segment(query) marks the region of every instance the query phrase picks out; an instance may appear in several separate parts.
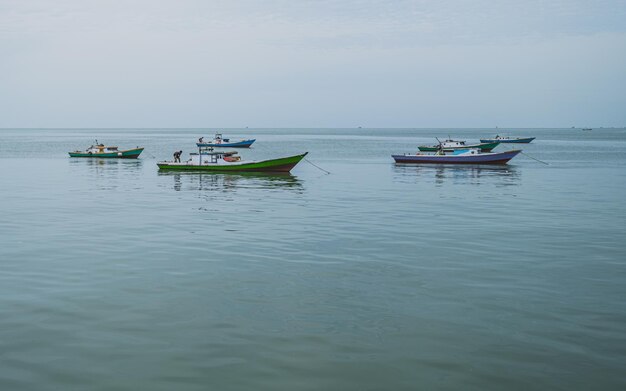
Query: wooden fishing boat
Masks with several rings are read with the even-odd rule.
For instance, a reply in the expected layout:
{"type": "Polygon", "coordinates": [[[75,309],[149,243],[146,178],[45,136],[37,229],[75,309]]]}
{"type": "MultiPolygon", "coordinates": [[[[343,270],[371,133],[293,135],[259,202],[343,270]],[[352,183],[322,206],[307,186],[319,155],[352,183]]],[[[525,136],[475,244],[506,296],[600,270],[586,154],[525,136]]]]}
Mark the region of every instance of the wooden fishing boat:
{"type": "Polygon", "coordinates": [[[532,142],[535,138],[536,137],[519,138],[503,137],[498,135],[494,137],[496,138],[488,139],[480,139],[481,144],[482,143],[490,143],[494,142],[503,143],[528,143],[532,142]]]}
{"type": "Polygon", "coordinates": [[[212,141],[205,142],[203,137],[199,138],[198,143],[195,144],[199,147],[219,147],[242,148],[249,148],[255,141],[255,139],[251,139],[232,141],[228,138],[223,138],[221,133],[217,133],[212,141]]]}
{"type": "Polygon", "coordinates": [[[139,147],[134,149],[124,150],[120,150],[115,146],[106,146],[103,144],[98,144],[96,140],[96,144],[91,146],[84,151],[80,151],[68,152],[70,157],[93,158],[115,158],[134,159],[138,158],[141,153],[144,149],[139,147]]]}
{"type": "Polygon", "coordinates": [[[236,151],[225,152],[221,151],[215,151],[211,148],[207,149],[201,147],[198,153],[191,153],[189,160],[181,162],[164,161],[156,163],[160,170],[193,171],[226,172],[288,172],[304,158],[308,153],[292,156],[266,160],[256,161],[247,161],[241,160],[236,151]]]}
{"type": "Polygon", "coordinates": [[[465,141],[460,141],[448,139],[444,141],[437,145],[429,146],[418,146],[419,151],[426,152],[434,152],[440,150],[442,147],[444,152],[451,152],[455,150],[472,148],[476,148],[482,150],[480,151],[488,152],[490,151],[499,145],[499,142],[472,144],[467,145],[465,141]]]}
{"type": "Polygon", "coordinates": [[[396,163],[401,163],[456,164],[505,164],[522,151],[520,150],[513,150],[502,152],[482,152],[477,149],[468,149],[466,150],[457,150],[451,153],[439,152],[435,154],[425,154],[419,153],[415,154],[393,155],[392,156],[396,163]]]}

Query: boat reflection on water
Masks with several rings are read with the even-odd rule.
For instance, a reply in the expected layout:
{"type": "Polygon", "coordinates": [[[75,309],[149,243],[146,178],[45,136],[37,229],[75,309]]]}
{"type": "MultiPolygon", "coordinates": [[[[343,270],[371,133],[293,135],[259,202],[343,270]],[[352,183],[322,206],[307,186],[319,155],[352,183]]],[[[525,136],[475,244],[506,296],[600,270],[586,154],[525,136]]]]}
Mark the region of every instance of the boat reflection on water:
{"type": "Polygon", "coordinates": [[[440,185],[445,183],[474,184],[478,185],[487,183],[502,186],[518,185],[521,178],[521,173],[514,166],[508,165],[442,165],[392,165],[397,180],[398,179],[402,181],[418,179],[422,180],[434,178],[436,184],[440,185]]]}
{"type": "Polygon", "coordinates": [[[173,177],[173,189],[177,191],[186,190],[203,190],[232,191],[240,189],[284,189],[302,191],[303,189],[302,182],[296,177],[288,173],[267,173],[247,172],[237,173],[183,172],[159,171],[158,177],[173,177]]]}
{"type": "Polygon", "coordinates": [[[123,190],[130,190],[138,188],[138,186],[130,186],[123,184],[130,182],[136,184],[140,183],[143,173],[143,162],[139,159],[68,159],[71,174],[77,178],[84,178],[94,189],[107,192],[123,190]]]}
{"type": "Polygon", "coordinates": [[[94,159],[67,159],[71,164],[77,166],[81,165],[83,166],[104,167],[102,166],[111,167],[129,167],[138,166],[143,163],[142,159],[94,159]]]}
{"type": "Polygon", "coordinates": [[[88,168],[94,170],[96,174],[112,173],[120,171],[129,172],[137,171],[142,168],[144,162],[140,159],[68,159],[70,167],[81,168],[88,168]]]}

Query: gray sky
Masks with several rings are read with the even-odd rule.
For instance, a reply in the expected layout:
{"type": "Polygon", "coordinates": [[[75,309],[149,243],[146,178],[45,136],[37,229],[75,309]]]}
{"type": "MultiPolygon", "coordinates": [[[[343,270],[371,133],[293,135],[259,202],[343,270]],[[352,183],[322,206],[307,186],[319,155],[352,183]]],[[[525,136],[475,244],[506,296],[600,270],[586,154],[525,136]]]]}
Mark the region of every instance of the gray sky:
{"type": "Polygon", "coordinates": [[[519,127],[626,126],[626,0],[601,1],[473,0],[392,1],[378,0],[267,0],[263,1],[125,0],[0,0],[0,127],[472,127],[519,127]]]}

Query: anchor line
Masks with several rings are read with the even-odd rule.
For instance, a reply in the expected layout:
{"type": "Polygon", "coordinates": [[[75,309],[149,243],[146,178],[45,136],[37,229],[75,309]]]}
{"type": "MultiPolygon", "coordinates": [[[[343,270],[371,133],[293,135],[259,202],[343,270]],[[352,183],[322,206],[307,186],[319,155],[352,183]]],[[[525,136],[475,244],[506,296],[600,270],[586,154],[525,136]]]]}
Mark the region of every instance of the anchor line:
{"type": "MultiPolygon", "coordinates": [[[[535,158],[532,156],[522,151],[520,151],[520,153],[534,160],[546,165],[548,165],[550,164],[539,159],[535,158]]],[[[513,150],[512,148],[511,150],[513,150]]]]}
{"type": "Polygon", "coordinates": [[[522,151],[519,153],[521,153],[526,156],[530,158],[546,165],[549,165],[549,163],[543,161],[533,157],[527,154],[522,151]]]}
{"type": "Polygon", "coordinates": [[[306,158],[303,159],[308,162],[310,164],[322,171],[326,173],[327,174],[332,174],[329,171],[325,170],[320,167],[316,165],[306,158]]]}

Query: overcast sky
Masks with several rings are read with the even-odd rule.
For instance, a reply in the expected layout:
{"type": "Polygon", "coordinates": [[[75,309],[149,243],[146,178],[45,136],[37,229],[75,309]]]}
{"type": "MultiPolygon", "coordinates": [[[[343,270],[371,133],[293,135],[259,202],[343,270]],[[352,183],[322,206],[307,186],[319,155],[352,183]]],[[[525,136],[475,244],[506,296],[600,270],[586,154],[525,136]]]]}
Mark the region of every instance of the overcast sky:
{"type": "Polygon", "coordinates": [[[434,0],[430,1],[338,0],[197,0],[0,0],[0,127],[470,127],[515,127],[626,126],[626,0],[601,1],[562,0],[434,0]]]}

